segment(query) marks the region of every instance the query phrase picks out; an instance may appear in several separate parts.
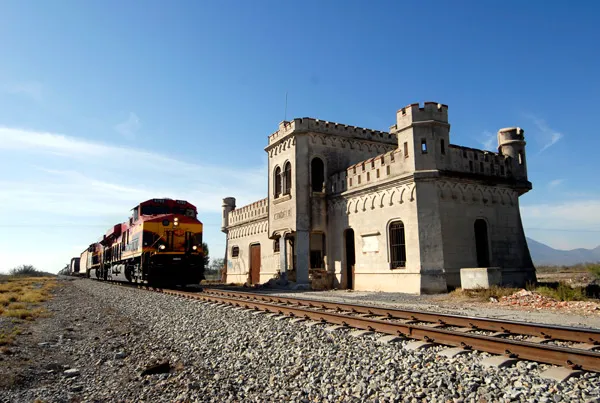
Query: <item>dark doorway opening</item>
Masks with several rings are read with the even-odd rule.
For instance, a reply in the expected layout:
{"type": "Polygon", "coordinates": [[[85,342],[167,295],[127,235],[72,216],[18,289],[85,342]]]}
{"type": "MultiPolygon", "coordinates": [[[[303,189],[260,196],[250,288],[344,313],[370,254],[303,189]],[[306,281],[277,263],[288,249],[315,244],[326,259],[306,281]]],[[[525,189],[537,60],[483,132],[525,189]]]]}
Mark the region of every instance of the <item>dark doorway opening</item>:
{"type": "Polygon", "coordinates": [[[489,260],[488,233],[486,220],[481,219],[477,219],[474,225],[476,245],[477,261],[477,267],[488,267],[490,263],[489,260]]]}
{"type": "Polygon", "coordinates": [[[345,239],[346,261],[346,289],[354,289],[354,276],[355,254],[355,246],[354,233],[353,229],[350,228],[345,231],[345,239]]]}
{"type": "Polygon", "coordinates": [[[323,161],[319,158],[314,158],[311,162],[311,183],[312,191],[317,192],[323,192],[323,186],[325,179],[324,165],[323,161]]]}
{"type": "Polygon", "coordinates": [[[258,284],[260,281],[261,252],[260,244],[253,244],[250,248],[251,255],[250,262],[250,280],[251,284],[258,284]]]}

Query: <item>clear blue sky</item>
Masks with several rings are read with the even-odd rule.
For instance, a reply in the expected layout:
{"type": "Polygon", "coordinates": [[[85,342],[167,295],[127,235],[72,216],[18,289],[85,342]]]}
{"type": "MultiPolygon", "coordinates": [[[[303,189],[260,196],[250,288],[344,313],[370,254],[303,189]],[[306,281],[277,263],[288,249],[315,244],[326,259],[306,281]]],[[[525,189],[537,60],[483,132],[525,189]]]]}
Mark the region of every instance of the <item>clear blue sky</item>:
{"type": "Polygon", "coordinates": [[[287,117],[312,117],[382,130],[393,124],[396,110],[412,102],[435,101],[449,105],[452,144],[495,149],[495,133],[501,127],[520,126],[525,130],[532,191],[520,199],[526,235],[557,248],[594,247],[600,244],[600,186],[598,160],[600,145],[596,119],[600,106],[598,2],[498,1],[210,1],[0,1],[0,259],[0,272],[21,263],[32,263],[44,270],[57,271],[114,223],[128,218],[128,210],[141,200],[152,197],[185,198],[199,206],[212,256],[224,255],[224,236],[220,231],[220,200],[228,195],[238,197],[238,206],[266,196],[266,139],[284,117],[285,93],[289,94],[287,117]]]}

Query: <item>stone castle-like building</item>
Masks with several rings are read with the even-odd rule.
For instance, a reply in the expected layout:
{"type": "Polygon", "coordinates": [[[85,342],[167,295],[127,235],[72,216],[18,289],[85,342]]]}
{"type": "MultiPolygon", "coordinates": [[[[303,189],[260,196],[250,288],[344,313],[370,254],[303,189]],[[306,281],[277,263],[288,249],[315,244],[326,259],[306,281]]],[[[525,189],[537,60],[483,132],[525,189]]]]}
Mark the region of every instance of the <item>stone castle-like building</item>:
{"type": "Polygon", "coordinates": [[[501,129],[498,133],[498,153],[451,145],[447,106],[427,101],[423,107],[413,104],[399,110],[389,133],[308,118],[280,122],[278,131],[269,136],[267,144],[269,193],[266,198],[237,209],[233,197],[224,198],[222,231],[227,235],[227,282],[262,283],[280,275],[302,285],[413,293],[434,293],[461,286],[461,268],[499,268],[502,283],[522,286],[535,279],[535,271],[528,249],[521,221],[518,197],[533,188],[528,179],[523,129],[517,128],[501,129]]]}

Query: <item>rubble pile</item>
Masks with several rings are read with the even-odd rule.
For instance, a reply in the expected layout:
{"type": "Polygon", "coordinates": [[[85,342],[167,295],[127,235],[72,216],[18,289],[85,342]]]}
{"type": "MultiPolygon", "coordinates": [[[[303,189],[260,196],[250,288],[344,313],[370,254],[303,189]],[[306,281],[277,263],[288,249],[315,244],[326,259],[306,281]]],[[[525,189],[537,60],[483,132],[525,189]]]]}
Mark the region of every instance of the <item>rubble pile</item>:
{"type": "Polygon", "coordinates": [[[529,291],[523,289],[509,296],[504,296],[497,300],[491,301],[503,306],[524,307],[539,310],[543,310],[547,309],[554,310],[565,310],[576,311],[584,313],[596,313],[600,314],[600,304],[596,302],[586,301],[559,301],[553,298],[548,297],[535,292],[529,291]]]}

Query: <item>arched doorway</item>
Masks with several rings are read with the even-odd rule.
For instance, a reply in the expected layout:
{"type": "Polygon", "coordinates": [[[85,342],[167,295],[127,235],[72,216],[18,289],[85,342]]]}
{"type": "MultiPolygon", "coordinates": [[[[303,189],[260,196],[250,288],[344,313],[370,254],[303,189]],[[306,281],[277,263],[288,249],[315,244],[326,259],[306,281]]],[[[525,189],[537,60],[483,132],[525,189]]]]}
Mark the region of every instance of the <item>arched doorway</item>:
{"type": "Polygon", "coordinates": [[[345,239],[346,261],[346,268],[345,272],[346,282],[346,289],[354,289],[354,276],[355,254],[355,249],[354,232],[352,228],[350,228],[345,231],[345,239]]]}
{"type": "Polygon", "coordinates": [[[474,226],[476,246],[477,262],[477,267],[488,267],[490,263],[489,260],[489,252],[488,235],[487,222],[482,219],[476,219],[474,226]]]}

